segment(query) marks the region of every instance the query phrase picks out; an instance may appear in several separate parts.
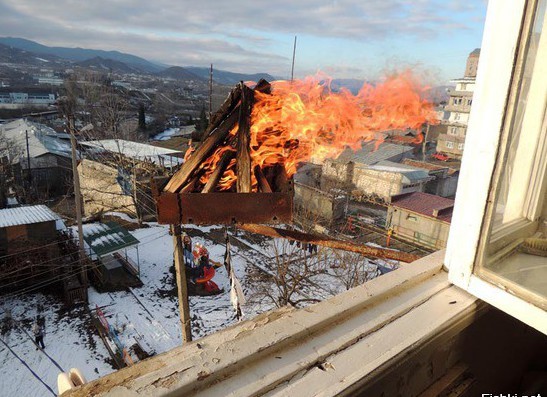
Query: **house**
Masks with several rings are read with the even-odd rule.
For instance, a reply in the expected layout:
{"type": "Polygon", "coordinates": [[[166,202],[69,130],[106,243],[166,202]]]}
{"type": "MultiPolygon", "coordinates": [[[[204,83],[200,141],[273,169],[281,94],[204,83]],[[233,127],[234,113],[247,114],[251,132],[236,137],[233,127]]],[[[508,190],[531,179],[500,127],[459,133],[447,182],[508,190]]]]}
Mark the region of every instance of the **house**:
{"type": "Polygon", "coordinates": [[[80,280],[81,270],[78,254],[78,247],[74,242],[60,217],[44,205],[37,205],[4,209],[0,210],[0,293],[15,292],[30,292],[47,288],[57,291],[62,291],[67,303],[71,303],[76,300],[86,300],[86,290],[80,280]]]}
{"type": "Polygon", "coordinates": [[[323,164],[321,178],[321,190],[328,191],[333,188],[354,191],[354,196],[364,196],[375,197],[388,203],[391,196],[400,193],[419,190],[424,181],[428,179],[427,173],[420,171],[414,173],[397,165],[403,159],[413,157],[414,148],[410,146],[400,145],[388,142],[366,142],[361,149],[355,152],[347,148],[337,159],[327,159],[323,164]]]}
{"type": "Polygon", "coordinates": [[[71,146],[67,140],[60,139],[54,130],[42,124],[31,122],[25,119],[17,119],[17,120],[0,125],[0,131],[3,136],[8,139],[13,147],[9,152],[9,158],[16,185],[30,187],[33,194],[47,198],[64,194],[72,187],[71,152],[71,146]]]}
{"type": "Polygon", "coordinates": [[[27,249],[29,245],[35,242],[39,244],[51,242],[57,240],[57,231],[66,229],[60,217],[44,205],[37,205],[35,206],[27,206],[5,209],[0,210],[0,256],[9,255],[16,253],[21,249],[27,249]]]}
{"type": "Polygon", "coordinates": [[[118,139],[80,142],[85,157],[78,166],[78,170],[85,216],[89,216],[109,211],[117,211],[126,213],[139,219],[147,218],[151,219],[155,217],[155,203],[149,186],[151,177],[165,175],[172,169],[182,163],[182,152],[141,143],[118,139]]]}
{"type": "Polygon", "coordinates": [[[335,222],[341,219],[346,215],[347,195],[340,191],[333,190],[328,193],[310,186],[295,182],[294,189],[295,221],[302,223],[319,223],[322,221],[328,224],[335,222]]]}
{"type": "Polygon", "coordinates": [[[414,192],[412,193],[401,194],[391,198],[391,203],[389,207],[386,222],[386,229],[391,229],[395,235],[399,237],[429,248],[441,249],[445,247],[447,242],[454,203],[454,200],[421,192],[414,192]]]}
{"type": "Polygon", "coordinates": [[[405,159],[401,164],[416,168],[426,170],[431,178],[425,185],[424,192],[443,197],[455,197],[458,181],[459,173],[459,169],[436,164],[430,162],[411,159],[405,159]]]}
{"type": "Polygon", "coordinates": [[[480,53],[480,49],[475,49],[468,57],[464,77],[452,81],[456,84],[455,90],[451,91],[449,101],[444,110],[446,118],[442,121],[442,125],[446,126],[446,133],[438,135],[436,152],[446,155],[450,158],[461,159],[463,152],[465,139],[475,86],[476,74],[480,53]]]}

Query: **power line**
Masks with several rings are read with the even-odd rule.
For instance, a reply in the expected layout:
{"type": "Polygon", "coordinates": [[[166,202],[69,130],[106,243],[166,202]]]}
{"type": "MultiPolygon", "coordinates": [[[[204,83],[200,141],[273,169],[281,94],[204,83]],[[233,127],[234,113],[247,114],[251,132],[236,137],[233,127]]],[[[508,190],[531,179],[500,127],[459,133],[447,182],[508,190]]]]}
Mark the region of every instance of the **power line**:
{"type": "Polygon", "coordinates": [[[0,337],[0,342],[2,342],[11,353],[28,369],[37,380],[41,383],[51,392],[53,396],[57,397],[57,393],[56,393],[38,376],[36,372],[34,372],[26,362],[14,352],[12,348],[1,338],[0,337]]]}

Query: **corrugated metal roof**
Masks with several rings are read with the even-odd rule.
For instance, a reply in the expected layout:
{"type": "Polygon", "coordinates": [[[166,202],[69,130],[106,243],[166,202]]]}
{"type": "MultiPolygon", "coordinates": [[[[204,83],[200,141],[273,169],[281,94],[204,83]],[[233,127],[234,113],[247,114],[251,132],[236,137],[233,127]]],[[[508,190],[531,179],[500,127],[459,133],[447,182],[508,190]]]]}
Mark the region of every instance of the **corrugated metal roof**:
{"type": "Polygon", "coordinates": [[[356,163],[371,165],[375,164],[383,160],[388,160],[397,156],[401,156],[414,150],[414,148],[410,146],[394,144],[389,142],[383,142],[379,144],[375,141],[363,143],[362,148],[354,152],[350,149],[346,149],[337,159],[337,161],[346,161],[344,162],[352,161],[356,163]]]}
{"type": "Polygon", "coordinates": [[[451,221],[454,200],[422,192],[414,192],[393,196],[391,202],[391,206],[402,208],[447,222],[451,221]]]}
{"type": "Polygon", "coordinates": [[[374,165],[368,167],[371,169],[381,171],[399,173],[403,175],[403,183],[408,184],[416,183],[417,182],[430,180],[431,178],[426,170],[406,165],[385,160],[383,160],[374,165]]]}
{"type": "Polygon", "coordinates": [[[179,151],[151,145],[137,142],[119,139],[107,139],[105,140],[97,140],[84,142],[80,142],[81,145],[97,149],[100,151],[105,151],[113,153],[119,153],[127,157],[143,161],[144,159],[170,167],[178,165],[183,162],[182,158],[176,156],[182,154],[182,151],[179,151]]]}
{"type": "Polygon", "coordinates": [[[44,205],[37,205],[33,206],[27,206],[4,209],[0,210],[0,228],[11,227],[9,226],[25,225],[44,222],[61,220],[60,216],[44,205]]]}
{"type": "Polygon", "coordinates": [[[139,243],[139,241],[134,237],[124,228],[120,225],[114,222],[108,222],[106,223],[97,223],[84,225],[83,232],[85,242],[90,249],[99,257],[139,243]]]}
{"type": "MultiPolygon", "coordinates": [[[[22,158],[26,159],[27,155],[26,147],[26,132],[28,132],[28,140],[29,156],[31,160],[31,167],[37,167],[37,158],[46,154],[52,154],[67,158],[71,157],[71,147],[69,143],[56,137],[56,132],[49,127],[38,123],[34,123],[24,119],[17,120],[3,124],[0,128],[3,133],[6,137],[14,142],[19,151],[18,155],[12,160],[13,164],[19,162],[22,158]]],[[[22,166],[26,168],[26,162],[22,162],[22,166]]]]}

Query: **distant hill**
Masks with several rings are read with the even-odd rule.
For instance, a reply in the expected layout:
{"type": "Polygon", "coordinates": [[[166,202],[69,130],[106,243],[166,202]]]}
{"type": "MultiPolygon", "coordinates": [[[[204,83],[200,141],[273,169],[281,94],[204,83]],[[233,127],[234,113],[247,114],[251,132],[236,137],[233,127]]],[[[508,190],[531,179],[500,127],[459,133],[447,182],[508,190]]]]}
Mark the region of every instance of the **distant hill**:
{"type": "MultiPolygon", "coordinates": [[[[223,70],[215,69],[213,71],[213,80],[219,84],[234,85],[241,81],[257,81],[263,78],[268,81],[272,81],[276,80],[276,78],[266,73],[262,73],[248,74],[231,72],[223,70]]],[[[208,80],[209,78],[210,69],[206,67],[198,67],[191,66],[183,68],[190,72],[200,77],[200,78],[208,80]]]]}
{"type": "Polygon", "coordinates": [[[163,67],[150,62],[143,58],[129,54],[124,53],[117,51],[109,51],[78,48],[56,47],[49,47],[27,39],[10,37],[0,37],[0,43],[9,46],[38,54],[52,55],[77,62],[79,62],[99,57],[104,59],[108,59],[121,62],[138,69],[143,72],[158,72],[164,69],[163,67]]]}
{"type": "Polygon", "coordinates": [[[344,88],[348,90],[353,94],[357,94],[362,87],[365,82],[364,80],[356,79],[333,79],[332,84],[331,82],[331,87],[334,91],[338,91],[340,88],[344,88]]]}
{"type": "Polygon", "coordinates": [[[92,68],[101,69],[105,71],[110,71],[118,73],[141,73],[142,71],[138,68],[126,64],[126,63],[110,59],[105,59],[98,56],[84,61],[78,62],[75,65],[87,68],[92,68]]]}
{"type": "MultiPolygon", "coordinates": [[[[83,67],[101,68],[126,73],[153,73],[163,76],[183,80],[209,80],[209,67],[170,67],[152,62],[137,56],[121,52],[79,48],[57,47],[50,47],[27,39],[12,37],[0,37],[0,44],[16,50],[25,51],[29,54],[18,53],[17,56],[21,55],[20,63],[34,63],[35,58],[44,62],[54,59],[64,62],[72,61],[83,67]]],[[[257,81],[262,78],[273,82],[276,78],[266,73],[245,74],[215,69],[213,76],[214,81],[220,84],[233,85],[241,81],[257,81]]],[[[8,55],[4,49],[6,61],[1,61],[9,64],[12,55],[8,55]]]]}
{"type": "Polygon", "coordinates": [[[44,54],[45,55],[40,55],[27,51],[17,48],[2,44],[0,44],[0,63],[22,63],[32,65],[46,65],[49,63],[62,63],[62,60],[56,56],[44,54]]]}
{"type": "Polygon", "coordinates": [[[159,76],[171,78],[178,80],[206,80],[190,71],[186,68],[177,66],[173,66],[166,69],[156,74],[159,76]]]}

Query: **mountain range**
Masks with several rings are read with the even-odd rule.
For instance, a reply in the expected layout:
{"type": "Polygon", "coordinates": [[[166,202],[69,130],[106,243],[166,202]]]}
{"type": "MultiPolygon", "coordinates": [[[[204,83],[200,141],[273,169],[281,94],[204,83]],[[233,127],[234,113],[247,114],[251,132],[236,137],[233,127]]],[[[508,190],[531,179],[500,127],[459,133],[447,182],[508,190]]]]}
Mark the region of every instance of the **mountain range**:
{"type": "MultiPolygon", "coordinates": [[[[201,80],[208,81],[210,72],[208,67],[197,67],[193,66],[185,67],[164,65],[159,63],[152,62],[137,56],[121,52],[79,48],[57,47],[49,47],[33,41],[22,38],[10,37],[0,37],[0,63],[25,63],[31,65],[43,65],[48,62],[57,63],[64,61],[69,61],[77,66],[98,68],[123,73],[145,73],[182,80],[201,80]]],[[[240,81],[258,81],[261,77],[270,81],[276,78],[266,73],[246,74],[214,69],[213,80],[220,84],[233,85],[240,81]]]]}

